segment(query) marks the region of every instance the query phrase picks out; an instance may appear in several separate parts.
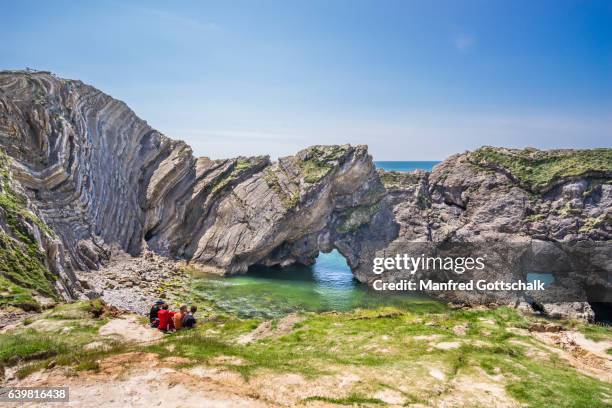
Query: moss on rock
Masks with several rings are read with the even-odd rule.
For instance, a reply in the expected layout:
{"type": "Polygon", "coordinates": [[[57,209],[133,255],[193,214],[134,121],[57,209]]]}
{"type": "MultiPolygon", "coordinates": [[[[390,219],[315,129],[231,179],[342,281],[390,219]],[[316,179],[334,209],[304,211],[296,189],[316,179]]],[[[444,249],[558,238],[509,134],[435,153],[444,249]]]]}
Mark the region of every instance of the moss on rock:
{"type": "Polygon", "coordinates": [[[497,170],[503,170],[520,183],[527,187],[537,191],[544,190],[558,180],[565,178],[579,177],[585,175],[608,175],[612,173],[612,149],[605,148],[586,150],[560,150],[542,151],[531,148],[520,150],[489,147],[483,147],[468,154],[468,160],[476,165],[497,170]]]}
{"type": "Polygon", "coordinates": [[[339,146],[333,145],[331,146],[313,146],[303,151],[299,154],[297,163],[303,176],[305,182],[313,184],[317,182],[327,175],[342,159],[346,154],[349,148],[348,145],[339,146]]]}
{"type": "Polygon", "coordinates": [[[269,187],[276,192],[280,199],[284,207],[289,210],[297,206],[299,202],[300,198],[299,192],[295,192],[285,191],[281,186],[278,176],[275,171],[268,167],[264,172],[264,179],[269,187]]]}
{"type": "Polygon", "coordinates": [[[27,208],[27,200],[15,192],[11,187],[9,170],[9,159],[4,153],[0,151],[0,220],[4,218],[5,230],[0,229],[0,305],[12,305],[28,310],[39,309],[38,303],[33,297],[35,293],[55,298],[57,294],[52,283],[54,279],[45,262],[45,258],[36,239],[32,234],[32,229],[35,224],[43,233],[52,234],[48,226],[39,218],[27,208]]]}
{"type": "Polygon", "coordinates": [[[351,208],[344,213],[345,218],[338,228],[338,232],[345,233],[350,231],[354,231],[362,225],[367,224],[371,219],[373,215],[377,213],[380,209],[380,202],[375,203],[375,204],[367,206],[360,206],[351,208]]]}
{"type": "Polygon", "coordinates": [[[387,189],[399,189],[408,187],[415,184],[419,182],[419,176],[415,174],[411,173],[402,172],[394,171],[389,171],[379,170],[378,172],[380,180],[387,189]]]}
{"type": "Polygon", "coordinates": [[[252,159],[240,157],[236,161],[233,165],[230,171],[223,176],[217,179],[211,188],[211,193],[214,194],[222,190],[228,186],[234,181],[247,172],[252,168],[256,167],[259,162],[259,158],[252,158],[252,159]]]}
{"type": "Polygon", "coordinates": [[[601,225],[605,222],[612,222],[612,216],[609,214],[603,214],[598,217],[594,218],[590,217],[586,219],[581,227],[580,226],[579,232],[584,233],[589,233],[594,229],[601,225]]]}

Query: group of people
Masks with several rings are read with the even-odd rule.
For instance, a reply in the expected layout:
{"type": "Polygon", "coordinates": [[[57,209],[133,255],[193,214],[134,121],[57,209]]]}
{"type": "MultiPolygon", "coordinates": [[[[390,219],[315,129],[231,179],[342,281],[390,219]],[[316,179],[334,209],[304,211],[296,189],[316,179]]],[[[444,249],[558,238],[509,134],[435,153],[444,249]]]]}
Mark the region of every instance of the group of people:
{"type": "Polygon", "coordinates": [[[185,328],[192,328],[196,325],[196,320],[194,316],[197,310],[196,306],[192,305],[188,311],[187,305],[182,305],[177,313],[169,310],[169,305],[162,300],[158,300],[151,307],[149,315],[151,326],[165,332],[173,332],[185,328]]]}

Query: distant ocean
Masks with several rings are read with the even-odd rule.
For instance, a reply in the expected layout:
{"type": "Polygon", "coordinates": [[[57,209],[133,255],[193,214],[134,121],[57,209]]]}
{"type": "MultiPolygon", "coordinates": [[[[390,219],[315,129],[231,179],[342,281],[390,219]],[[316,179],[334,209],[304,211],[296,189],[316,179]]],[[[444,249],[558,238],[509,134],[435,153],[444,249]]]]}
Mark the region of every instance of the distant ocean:
{"type": "Polygon", "coordinates": [[[419,169],[429,171],[431,171],[435,165],[441,162],[439,161],[375,161],[375,165],[379,168],[388,171],[395,171],[408,172],[413,171],[419,169]]]}

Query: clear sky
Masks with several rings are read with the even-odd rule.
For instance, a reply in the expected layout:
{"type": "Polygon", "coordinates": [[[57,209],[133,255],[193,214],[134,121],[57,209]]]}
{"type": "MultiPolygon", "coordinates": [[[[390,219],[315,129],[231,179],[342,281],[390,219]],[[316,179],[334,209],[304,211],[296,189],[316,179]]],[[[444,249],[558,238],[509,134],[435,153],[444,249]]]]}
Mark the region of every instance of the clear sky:
{"type": "Polygon", "coordinates": [[[0,69],[31,68],[51,71],[62,77],[83,80],[126,102],[138,115],[169,136],[189,142],[196,154],[217,158],[241,155],[270,154],[272,158],[293,153],[310,144],[366,143],[377,160],[434,160],[482,145],[552,148],[583,147],[612,147],[612,1],[408,1],[375,0],[273,1],[0,1],[0,69]]]}

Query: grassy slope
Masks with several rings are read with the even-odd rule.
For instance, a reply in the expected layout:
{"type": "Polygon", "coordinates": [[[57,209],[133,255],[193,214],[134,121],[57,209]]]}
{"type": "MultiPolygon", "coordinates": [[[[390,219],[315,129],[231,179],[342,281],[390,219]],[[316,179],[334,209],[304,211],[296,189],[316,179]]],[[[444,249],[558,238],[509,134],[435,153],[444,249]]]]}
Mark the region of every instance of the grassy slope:
{"type": "Polygon", "coordinates": [[[25,199],[13,191],[10,184],[9,166],[8,157],[0,150],[0,219],[4,218],[7,230],[0,229],[0,306],[11,305],[27,309],[37,309],[38,305],[33,296],[33,291],[48,297],[55,297],[56,293],[52,284],[53,277],[45,264],[44,255],[27,225],[36,226],[45,233],[51,234],[49,228],[34,214],[28,210],[25,199]]]}
{"type": "Polygon", "coordinates": [[[535,190],[544,188],[560,178],[578,176],[588,173],[599,173],[603,175],[612,173],[612,149],[573,150],[541,151],[534,149],[513,150],[488,147],[483,147],[469,154],[469,160],[477,165],[504,169],[525,185],[535,190]]]}
{"type": "MultiPolygon", "coordinates": [[[[440,388],[453,393],[450,381],[459,376],[502,375],[506,378],[506,393],[530,407],[607,407],[612,394],[612,386],[580,373],[529,336],[523,336],[509,332],[508,327],[527,327],[530,320],[505,307],[496,310],[439,312],[439,307],[425,303],[417,304],[408,311],[389,308],[342,313],[306,314],[289,334],[269,337],[246,345],[237,344],[236,339],[259,325],[261,321],[256,319],[240,319],[226,315],[201,323],[197,329],[166,336],[160,343],[149,345],[110,344],[107,351],[84,351],[82,346],[97,339],[96,331],[105,321],[88,317],[89,303],[79,303],[59,307],[42,315],[43,320],[62,323],[53,331],[41,331],[28,328],[0,335],[0,362],[14,365],[15,355],[33,361],[23,366],[17,374],[24,376],[43,367],[54,365],[72,366],[76,373],[81,370],[97,370],[99,358],[127,351],[148,351],[164,356],[182,356],[190,360],[187,366],[211,363],[212,358],[231,355],[244,362],[238,365],[227,363],[226,368],[240,372],[246,379],[268,372],[284,373],[291,372],[313,379],[326,375],[342,375],[358,373],[362,380],[333,396],[316,394],[307,399],[343,405],[357,404],[380,405],[384,403],[373,396],[378,391],[388,389],[401,392],[406,402],[415,403],[433,401],[440,396],[440,388]],[[440,367],[448,379],[442,385],[427,374],[430,367],[440,367]],[[441,350],[432,346],[438,342],[460,342],[460,348],[441,350]],[[467,329],[465,335],[455,334],[453,328],[463,326],[467,329]],[[422,336],[438,335],[435,341],[422,336]],[[63,327],[70,327],[70,334],[64,334],[63,327]]],[[[612,329],[605,328],[597,330],[600,337],[612,339],[612,329]]]]}

